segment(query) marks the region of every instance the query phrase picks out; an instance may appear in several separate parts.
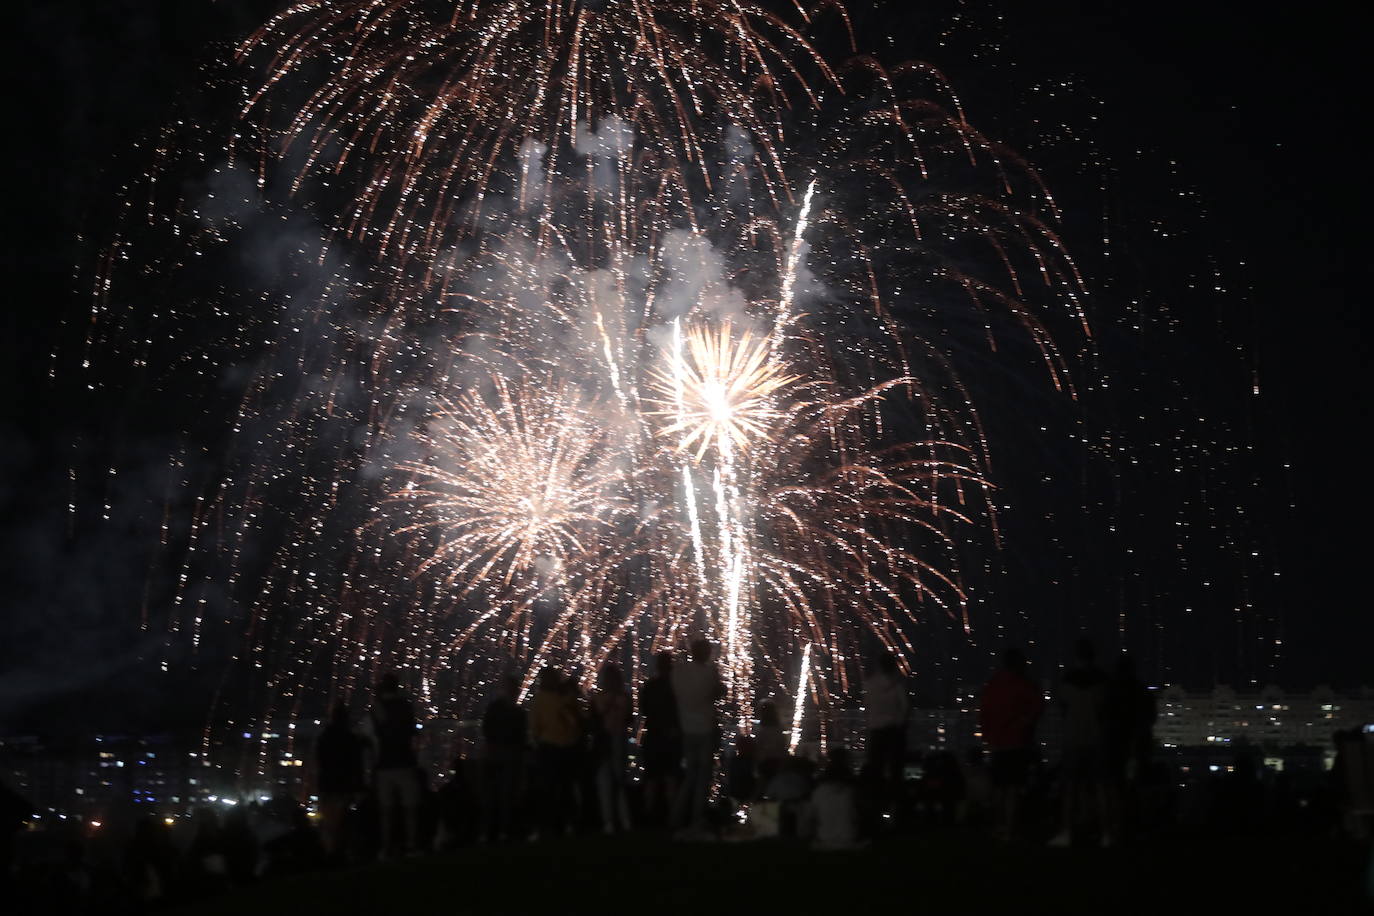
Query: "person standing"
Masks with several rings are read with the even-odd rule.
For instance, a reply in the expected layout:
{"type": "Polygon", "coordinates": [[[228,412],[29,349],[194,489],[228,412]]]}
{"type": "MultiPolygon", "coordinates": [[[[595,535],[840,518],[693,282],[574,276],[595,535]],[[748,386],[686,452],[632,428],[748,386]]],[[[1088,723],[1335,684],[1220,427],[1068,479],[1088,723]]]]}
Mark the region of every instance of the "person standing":
{"type": "Polygon", "coordinates": [[[421,790],[418,760],[413,746],[416,724],[412,704],[401,690],[399,680],[394,673],[388,673],[379,681],[376,699],[370,714],[375,742],[374,784],[377,796],[383,858],[393,855],[399,850],[408,853],[418,850],[418,812],[421,790]]]}
{"type": "Polygon", "coordinates": [[[527,715],[518,703],[519,683],[515,676],[506,676],[501,680],[496,693],[483,715],[482,730],[486,747],[483,837],[489,840],[505,840],[512,835],[521,783],[524,774],[527,743],[527,715]]]}
{"type": "Polygon", "coordinates": [[[608,833],[629,830],[629,815],[625,789],[630,702],[621,669],[613,663],[607,663],[599,670],[596,690],[590,698],[594,730],[593,743],[596,789],[600,805],[603,829],[608,833]]]}
{"type": "Polygon", "coordinates": [[[350,809],[366,789],[366,743],[352,728],[346,704],[340,701],[333,706],[329,722],[316,741],[317,786],[322,844],[326,855],[333,857],[346,853],[347,828],[350,809]]]}
{"type": "Polygon", "coordinates": [[[883,795],[889,802],[900,793],[906,756],[906,735],[909,706],[906,681],[902,676],[896,657],[888,652],[878,656],[864,682],[865,703],[868,721],[868,762],[883,795]]]}
{"type": "Polygon", "coordinates": [[[1040,691],[1027,675],[1027,662],[1020,649],[1008,648],[1003,653],[1001,667],[993,676],[983,690],[979,708],[979,722],[984,741],[989,751],[989,776],[992,788],[994,815],[1000,820],[999,829],[1005,839],[1013,838],[1017,829],[1021,803],[1035,762],[1035,731],[1045,703],[1040,691]]]}
{"type": "Polygon", "coordinates": [[[755,800],[758,794],[758,762],[756,738],[752,735],[741,733],[736,735],[733,750],[728,756],[728,762],[724,770],[723,793],[732,806],[730,810],[736,810],[746,807],[755,800]]]}
{"type": "Polygon", "coordinates": [[[1153,745],[1153,730],[1157,714],[1153,694],[1137,676],[1134,661],[1130,655],[1122,654],[1117,660],[1116,667],[1107,683],[1106,714],[1104,725],[1108,760],[1113,779],[1123,785],[1137,780],[1148,765],[1153,745]]]}
{"type": "Polygon", "coordinates": [[[780,771],[788,755],[787,737],[782,727],[778,710],[776,704],[772,700],[761,703],[758,709],[758,723],[756,735],[757,764],[760,790],[764,790],[780,771]]]}
{"type": "Polygon", "coordinates": [[[1063,805],[1061,830],[1049,843],[1053,846],[1070,846],[1077,826],[1085,820],[1085,812],[1095,811],[1102,846],[1111,846],[1114,842],[1107,795],[1104,722],[1108,698],[1107,675],[1095,664],[1095,647],[1087,638],[1078,640],[1074,650],[1075,664],[1066,674],[1055,698],[1063,713],[1063,753],[1061,763],[1063,782],[1063,805]]]}
{"type": "Polygon", "coordinates": [[[540,828],[545,834],[556,835],[572,829],[572,808],[574,784],[577,774],[579,743],[582,737],[582,723],[574,689],[555,668],[546,668],[541,673],[538,688],[532,701],[530,713],[530,732],[536,747],[536,760],[541,796],[540,828]]]}
{"type": "Polygon", "coordinates": [[[667,823],[677,784],[682,751],[677,705],[671,682],[673,656],[667,651],[655,655],[655,675],[647,680],[640,689],[640,708],[643,724],[641,745],[645,785],[644,809],[647,818],[656,823],[667,823]]]}
{"type": "Polygon", "coordinates": [[[1138,677],[1131,656],[1122,653],[1106,685],[1104,732],[1105,769],[1103,782],[1107,800],[1108,823],[1104,829],[1113,837],[1121,837],[1128,820],[1133,820],[1136,813],[1134,790],[1147,769],[1152,748],[1156,709],[1152,693],[1138,677]]]}
{"type": "Polygon", "coordinates": [[[703,831],[706,823],[706,805],[710,789],[719,737],[716,705],[726,693],[719,671],[712,659],[712,645],[708,640],[698,639],[691,644],[691,661],[672,669],[672,684],[682,736],[684,775],[675,800],[673,823],[678,830],[703,831]]]}

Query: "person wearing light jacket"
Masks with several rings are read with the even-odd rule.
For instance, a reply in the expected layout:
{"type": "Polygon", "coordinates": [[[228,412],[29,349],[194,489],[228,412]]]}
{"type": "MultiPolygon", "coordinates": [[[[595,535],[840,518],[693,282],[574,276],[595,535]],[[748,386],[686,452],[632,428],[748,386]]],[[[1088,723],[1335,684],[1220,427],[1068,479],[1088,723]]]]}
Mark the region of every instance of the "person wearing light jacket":
{"type": "Polygon", "coordinates": [[[909,705],[906,680],[901,673],[895,656],[885,653],[877,657],[864,682],[865,703],[868,720],[867,760],[875,778],[887,793],[895,793],[901,783],[906,756],[906,736],[909,705]]]}

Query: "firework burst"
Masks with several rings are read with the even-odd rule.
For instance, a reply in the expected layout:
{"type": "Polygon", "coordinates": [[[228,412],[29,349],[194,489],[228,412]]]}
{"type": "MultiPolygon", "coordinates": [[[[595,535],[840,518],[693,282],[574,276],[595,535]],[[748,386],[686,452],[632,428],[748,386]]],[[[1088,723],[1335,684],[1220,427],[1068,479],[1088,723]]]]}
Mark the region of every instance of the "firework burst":
{"type": "Polygon", "coordinates": [[[429,423],[429,432],[418,439],[432,451],[428,461],[402,464],[400,470],[414,478],[397,493],[397,500],[416,503],[423,520],[398,529],[399,536],[424,527],[435,528],[438,547],[417,566],[420,574],[436,567],[449,585],[503,587],[541,567],[542,575],[557,577],[572,559],[594,553],[593,546],[613,527],[618,508],[614,485],[621,472],[607,457],[605,433],[581,402],[566,390],[555,388],[533,397],[528,386],[513,393],[507,381],[494,378],[490,397],[471,393],[444,407],[429,423]]]}
{"type": "Polygon", "coordinates": [[[532,197],[531,183],[561,182],[586,167],[578,154],[607,143],[614,150],[636,140],[650,170],[680,193],[709,189],[720,150],[733,127],[761,144],[761,161],[782,185],[782,122],[795,94],[814,100],[804,69],[833,81],[829,68],[800,31],[814,15],[801,4],[784,16],[759,3],[713,0],[666,4],[624,0],[549,2],[545,0],[466,0],[456,3],[355,1],[294,4],[243,42],[239,55],[264,64],[267,76],[249,98],[243,115],[285,148],[304,150],[294,180],[299,188],[322,176],[350,175],[363,194],[342,215],[341,227],[401,260],[430,261],[470,225],[487,193],[510,191],[510,151],[518,150],[516,181],[523,201],[532,197]],[[613,137],[594,138],[588,126],[599,123],[624,125],[613,137]],[[306,91],[321,66],[331,75],[306,91]],[[535,163],[535,151],[549,151],[547,163],[535,163]]]}
{"type": "Polygon", "coordinates": [[[736,334],[728,321],[713,329],[705,325],[682,332],[676,322],[673,327],[674,343],[669,370],[655,370],[651,381],[663,407],[648,413],[671,419],[657,434],[678,439],[678,448],[685,453],[694,449],[698,463],[712,446],[722,455],[749,449],[752,440],[770,439],[773,424],[786,415],[774,402],[779,390],[797,381],[798,376],[784,374],[784,369],[772,359],[766,342],[746,331],[736,334]],[[682,352],[680,337],[686,337],[686,353],[682,352]]]}
{"type": "MultiPolygon", "coordinates": [[[[689,3],[398,0],[297,4],[271,20],[239,47],[245,82],[238,122],[219,144],[231,163],[254,162],[255,205],[284,217],[306,210],[316,222],[284,259],[293,273],[325,280],[272,295],[231,334],[232,359],[255,366],[234,417],[223,477],[200,497],[180,580],[218,577],[227,584],[226,638],[247,639],[255,667],[269,673],[267,716],[315,691],[354,691],[386,664],[416,672],[432,710],[445,675],[460,707],[476,704],[494,673],[558,663],[587,677],[612,658],[640,673],[651,654],[701,632],[720,641],[737,723],[746,728],[756,694],[793,694],[803,653],[810,687],[822,702],[849,692],[866,642],[916,658],[912,624],[930,609],[970,626],[958,558],[991,515],[988,447],[956,357],[985,339],[991,353],[1014,335],[1039,353],[1055,386],[1072,391],[1052,325],[1084,327],[1079,276],[1054,231],[1055,205],[1029,165],[974,130],[940,74],[916,64],[887,68],[866,55],[832,66],[807,39],[817,11],[720,0],[689,3]]],[[[193,203],[166,200],[153,173],[153,222],[200,259],[234,243],[234,225],[207,222],[193,203]]],[[[129,248],[121,237],[102,260],[88,349],[130,330],[107,301],[129,248]]],[[[156,316],[161,336],[189,335],[204,316],[182,303],[156,316]]],[[[844,8],[827,2],[833,28],[844,8]]]]}

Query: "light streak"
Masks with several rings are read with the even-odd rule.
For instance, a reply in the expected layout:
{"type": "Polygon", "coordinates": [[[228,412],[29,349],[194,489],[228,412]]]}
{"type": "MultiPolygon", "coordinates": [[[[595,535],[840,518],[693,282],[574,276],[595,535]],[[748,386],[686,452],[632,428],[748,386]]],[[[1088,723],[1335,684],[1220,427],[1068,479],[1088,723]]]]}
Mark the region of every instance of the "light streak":
{"type": "Polygon", "coordinates": [[[801,727],[809,678],[812,643],[806,643],[803,649],[802,661],[798,678],[794,704],[793,718],[789,744],[789,754],[795,754],[801,735],[801,727]]]}
{"type": "Polygon", "coordinates": [[[807,186],[802,205],[795,227],[786,267],[783,276],[783,283],[779,298],[778,316],[769,339],[769,353],[775,353],[793,320],[792,305],[794,300],[796,279],[800,265],[803,246],[813,198],[817,183],[817,179],[812,179],[807,186]]]}

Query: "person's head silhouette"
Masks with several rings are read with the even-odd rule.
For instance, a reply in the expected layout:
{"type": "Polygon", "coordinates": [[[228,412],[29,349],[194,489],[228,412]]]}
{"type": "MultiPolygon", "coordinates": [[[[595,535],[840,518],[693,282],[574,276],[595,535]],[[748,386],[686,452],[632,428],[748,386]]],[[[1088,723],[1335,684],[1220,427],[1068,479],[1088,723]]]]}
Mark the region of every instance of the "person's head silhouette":
{"type": "Polygon", "coordinates": [[[1004,669],[1017,674],[1024,674],[1027,667],[1027,660],[1021,650],[1015,647],[1010,647],[1004,650],[1002,657],[1002,665],[1004,669]]]}
{"type": "Polygon", "coordinates": [[[601,690],[610,691],[617,691],[623,688],[624,679],[620,668],[613,663],[608,662],[602,666],[598,673],[597,685],[601,690]]]}
{"type": "Polygon", "coordinates": [[[850,762],[850,756],[847,748],[843,746],[834,746],[829,750],[824,771],[824,778],[830,780],[847,780],[852,777],[852,768],[850,762]]]}
{"type": "Polygon", "coordinates": [[[1078,664],[1085,668],[1094,666],[1096,651],[1092,640],[1086,637],[1081,637],[1075,642],[1074,649],[1074,657],[1078,664]]]}

